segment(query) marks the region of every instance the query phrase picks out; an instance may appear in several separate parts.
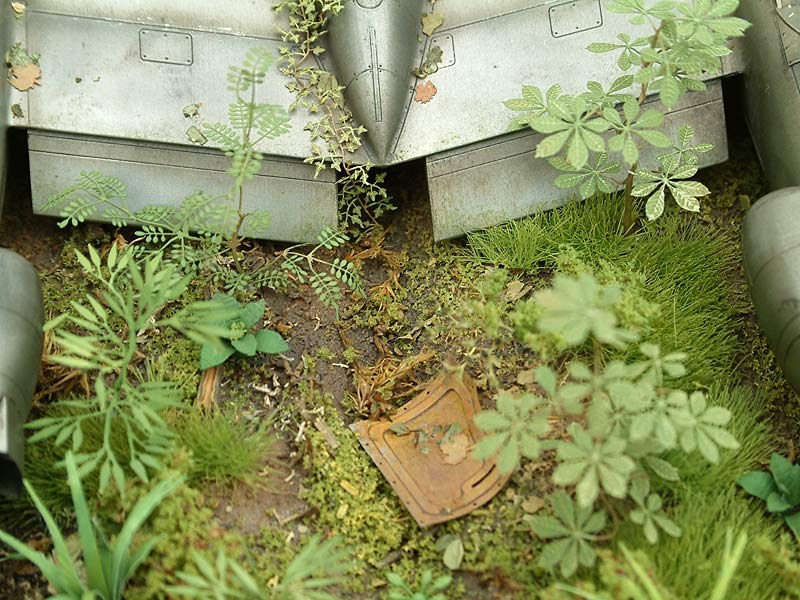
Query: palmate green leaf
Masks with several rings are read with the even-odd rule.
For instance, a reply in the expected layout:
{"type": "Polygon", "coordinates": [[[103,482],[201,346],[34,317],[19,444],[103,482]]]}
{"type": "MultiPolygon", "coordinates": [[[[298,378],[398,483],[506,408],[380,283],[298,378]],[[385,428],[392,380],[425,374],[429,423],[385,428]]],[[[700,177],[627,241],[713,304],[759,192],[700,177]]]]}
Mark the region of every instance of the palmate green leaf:
{"type": "Polygon", "coordinates": [[[605,141],[598,134],[607,130],[609,125],[604,118],[592,116],[592,106],[585,97],[563,95],[548,101],[544,113],[530,120],[530,125],[534,130],[548,135],[536,146],[536,157],[551,157],[567,146],[566,159],[577,169],[582,168],[587,162],[590,150],[600,152],[605,150],[605,141]]]}
{"type": "Polygon", "coordinates": [[[593,512],[591,507],[586,508],[575,505],[572,499],[562,489],[552,493],[548,499],[553,509],[554,517],[543,515],[530,516],[525,519],[530,525],[536,535],[545,540],[553,540],[544,547],[539,559],[539,565],[548,570],[553,570],[558,566],[563,577],[567,578],[572,576],[580,565],[591,567],[596,559],[596,554],[591,545],[605,526],[606,520],[605,513],[601,511],[593,512]]]}
{"type": "Polygon", "coordinates": [[[616,188],[618,183],[614,177],[620,170],[620,164],[609,160],[606,152],[597,152],[593,164],[589,162],[581,169],[575,169],[570,162],[562,157],[553,157],[549,159],[550,164],[557,169],[566,173],[557,177],[554,183],[558,187],[564,189],[578,186],[581,198],[586,199],[594,195],[598,192],[605,193],[610,193],[616,188]]]}
{"type": "Polygon", "coordinates": [[[646,538],[651,544],[658,543],[659,529],[673,537],[680,537],[682,530],[662,511],[663,505],[659,494],[650,494],[650,481],[645,477],[641,477],[634,480],[631,486],[630,495],[637,505],[636,509],[632,510],[629,517],[634,523],[642,527],[646,538]]]}
{"type": "Polygon", "coordinates": [[[636,337],[633,333],[619,327],[617,318],[612,309],[620,297],[620,290],[614,286],[600,285],[593,276],[584,273],[577,277],[573,277],[557,274],[550,289],[540,291],[535,294],[535,299],[542,312],[538,322],[538,327],[541,332],[557,335],[566,347],[582,345],[590,336],[602,343],[622,348],[636,337]]]}
{"type": "Polygon", "coordinates": [[[736,440],[724,427],[729,421],[731,417],[730,411],[724,408],[715,406],[708,406],[704,394],[698,391],[691,394],[686,412],[680,414],[678,424],[681,430],[680,435],[680,444],[684,451],[691,452],[697,449],[710,463],[717,463],[719,459],[719,448],[735,450],[739,448],[739,444],[736,440]]]}
{"type": "Polygon", "coordinates": [[[478,441],[472,452],[473,457],[479,460],[484,460],[492,456],[498,455],[498,470],[502,473],[509,473],[518,466],[521,458],[536,459],[541,451],[540,438],[548,432],[550,427],[548,420],[550,413],[543,398],[530,393],[517,396],[504,392],[497,397],[496,410],[481,411],[473,419],[478,428],[489,435],[478,441]]]}
{"type": "Polygon", "coordinates": [[[559,441],[557,457],[559,464],[553,474],[553,480],[556,485],[563,486],[576,484],[578,506],[591,507],[599,495],[600,488],[613,497],[624,498],[627,493],[628,480],[635,466],[635,462],[625,454],[625,441],[619,438],[611,437],[606,440],[595,440],[580,425],[573,423],[568,430],[573,439],[573,442],[559,441]]]}

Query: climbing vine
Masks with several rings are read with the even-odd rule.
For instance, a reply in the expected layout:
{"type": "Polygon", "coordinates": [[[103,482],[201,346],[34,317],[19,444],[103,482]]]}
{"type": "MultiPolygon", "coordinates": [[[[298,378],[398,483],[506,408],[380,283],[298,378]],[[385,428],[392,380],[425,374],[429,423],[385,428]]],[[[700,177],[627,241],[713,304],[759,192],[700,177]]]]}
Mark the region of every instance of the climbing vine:
{"type": "Polygon", "coordinates": [[[305,129],[311,134],[311,155],[305,159],[306,163],[315,165],[317,174],[325,168],[332,168],[337,175],[341,224],[344,228],[364,228],[377,224],[378,217],[394,208],[383,184],[384,174],[370,172],[374,164],[353,164],[348,158],[362,146],[361,136],[367,131],[364,127],[355,125],[352,112],[346,107],[342,86],[333,74],[319,67],[316,58],[326,50],[319,43],[329,19],[336,16],[344,8],[343,0],[279,0],[274,6],[276,11],[288,13],[288,29],[278,29],[286,46],[280,49],[282,60],[281,72],[290,79],[287,88],[295,94],[295,101],[289,106],[290,112],[299,106],[318,116],[316,120],[307,123],[305,129]]]}

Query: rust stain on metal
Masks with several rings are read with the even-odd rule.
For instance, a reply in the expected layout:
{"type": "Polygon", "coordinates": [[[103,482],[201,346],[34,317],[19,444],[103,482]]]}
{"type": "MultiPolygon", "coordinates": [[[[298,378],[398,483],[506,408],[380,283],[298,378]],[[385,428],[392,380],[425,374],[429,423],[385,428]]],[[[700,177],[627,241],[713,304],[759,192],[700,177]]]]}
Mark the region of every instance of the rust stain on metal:
{"type": "Polygon", "coordinates": [[[452,460],[452,443],[460,436],[467,436],[470,447],[482,438],[482,434],[473,424],[473,416],[481,410],[474,384],[464,375],[464,381],[451,373],[436,379],[421,393],[398,410],[391,421],[361,421],[351,425],[359,440],[419,525],[424,527],[454,519],[470,512],[486,503],[499,492],[510,476],[499,473],[494,460],[477,461],[468,454],[458,460],[452,460]]]}

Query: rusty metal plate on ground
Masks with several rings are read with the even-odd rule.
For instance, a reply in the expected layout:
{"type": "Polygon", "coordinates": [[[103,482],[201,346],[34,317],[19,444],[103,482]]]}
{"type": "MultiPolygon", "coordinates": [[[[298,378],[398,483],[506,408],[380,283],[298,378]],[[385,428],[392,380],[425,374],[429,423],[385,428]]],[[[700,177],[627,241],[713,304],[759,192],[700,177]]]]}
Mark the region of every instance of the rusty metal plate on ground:
{"type": "Polygon", "coordinates": [[[510,475],[500,475],[493,459],[482,461],[474,460],[470,454],[471,447],[484,436],[473,422],[473,417],[480,409],[475,386],[467,379],[465,383],[456,375],[447,375],[434,381],[419,395],[399,409],[391,421],[362,421],[350,425],[362,444],[419,525],[423,527],[447,521],[466,514],[487,502],[498,493],[510,475]]]}

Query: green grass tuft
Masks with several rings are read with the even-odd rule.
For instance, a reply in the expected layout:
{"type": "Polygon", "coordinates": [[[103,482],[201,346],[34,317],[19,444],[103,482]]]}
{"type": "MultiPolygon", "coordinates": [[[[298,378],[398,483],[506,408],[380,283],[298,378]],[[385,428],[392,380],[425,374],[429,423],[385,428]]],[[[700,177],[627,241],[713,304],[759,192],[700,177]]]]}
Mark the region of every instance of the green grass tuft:
{"type": "Polygon", "coordinates": [[[191,451],[193,458],[188,474],[190,482],[212,481],[220,483],[230,483],[236,481],[252,483],[260,472],[264,471],[266,461],[277,439],[271,428],[271,422],[263,423],[256,427],[237,417],[234,412],[218,409],[205,414],[195,410],[177,415],[174,420],[173,427],[179,439],[179,444],[191,451]]]}
{"type": "Polygon", "coordinates": [[[623,529],[619,540],[645,551],[651,557],[659,578],[673,590],[678,598],[708,598],[719,569],[726,533],[730,528],[735,533],[747,531],[750,550],[746,551],[735,576],[729,598],[771,599],[780,597],[780,580],[775,565],[760,564],[751,546],[760,536],[775,540],[783,526],[781,520],[770,517],[759,502],[755,502],[736,486],[735,479],[742,474],[760,466],[769,456],[774,440],[765,417],[765,403],[762,394],[743,387],[714,389],[709,392],[709,402],[728,408],[732,414],[730,429],[741,445],[739,451],[724,451],[719,465],[710,465],[697,454],[688,455],[676,453],[669,458],[681,473],[682,481],[671,485],[668,502],[673,506],[669,515],[684,532],[679,539],[662,536],[657,546],[650,546],[644,541],[639,529],[628,523],[623,529]]]}
{"type": "Polygon", "coordinates": [[[660,307],[660,317],[654,321],[645,336],[650,341],[660,344],[665,351],[679,350],[689,353],[691,379],[707,385],[728,378],[741,354],[737,334],[746,305],[739,274],[740,254],[738,243],[723,232],[711,229],[691,215],[673,212],[653,223],[646,223],[641,232],[628,236],[622,235],[619,220],[621,200],[614,196],[608,196],[585,202],[575,202],[555,210],[469,235],[470,256],[479,262],[497,264],[510,268],[539,272],[543,269],[557,269],[566,255],[572,255],[599,275],[611,265],[615,268],[614,278],[619,279],[619,271],[643,274],[642,296],[660,307]]]}

